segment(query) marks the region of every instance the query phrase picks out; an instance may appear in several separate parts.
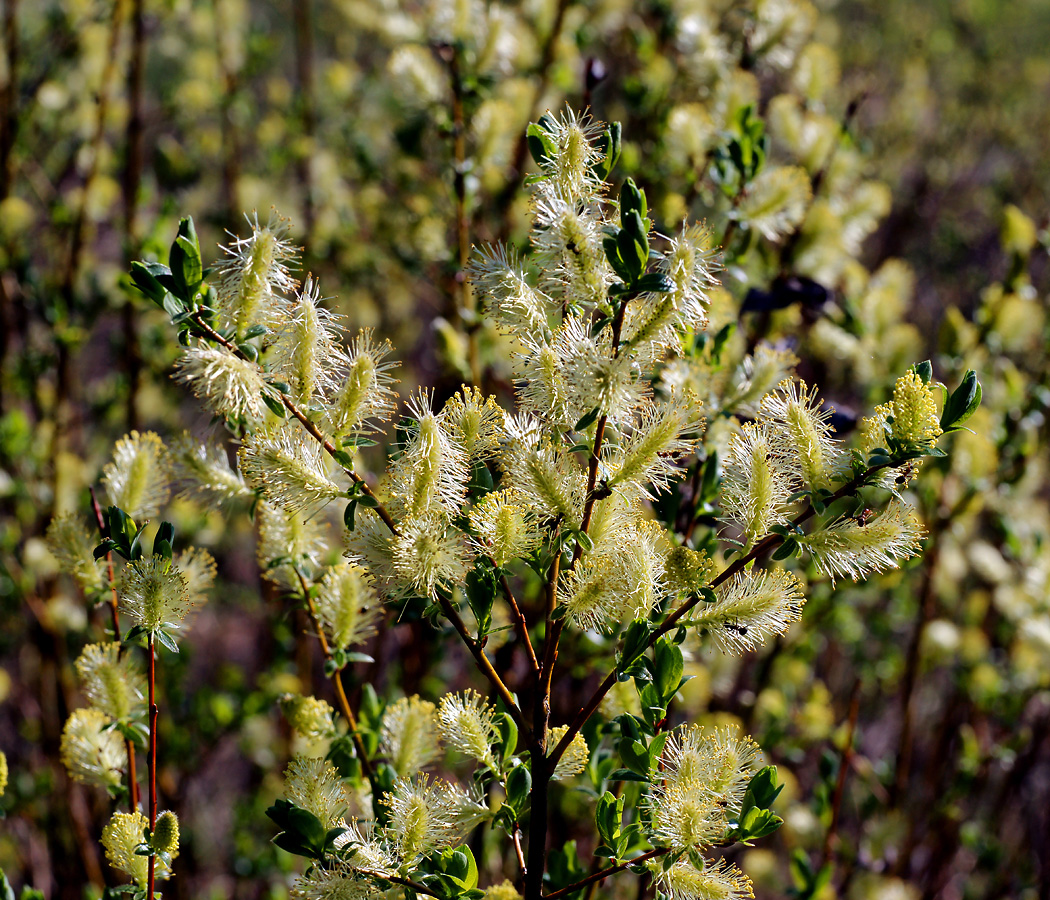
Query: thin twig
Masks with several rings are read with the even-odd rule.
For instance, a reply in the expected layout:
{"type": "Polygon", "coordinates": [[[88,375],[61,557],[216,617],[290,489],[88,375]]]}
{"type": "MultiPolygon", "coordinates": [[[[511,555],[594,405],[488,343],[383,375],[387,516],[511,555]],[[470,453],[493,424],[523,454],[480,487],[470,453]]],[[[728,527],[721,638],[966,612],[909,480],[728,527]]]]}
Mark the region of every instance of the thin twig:
{"type": "Polygon", "coordinates": [[[479,669],[491,683],[507,707],[510,714],[526,739],[530,738],[531,730],[511,692],[502,680],[489,659],[480,643],[471,636],[470,632],[448,598],[439,595],[438,600],[443,612],[458,633],[472,655],[479,669]]]}
{"type": "Polygon", "coordinates": [[[355,869],[353,870],[358,874],[366,877],[389,882],[403,886],[415,892],[429,896],[436,897],[440,897],[441,895],[419,883],[403,877],[376,872],[364,869],[355,869]]]}
{"type": "MultiPolygon", "coordinates": [[[[149,742],[148,759],[148,787],[149,825],[151,833],[155,830],[157,817],[157,797],[156,782],[157,760],[157,729],[158,709],[155,696],[155,649],[153,632],[149,632],[147,643],[148,665],[149,742]]],[[[148,858],[148,877],[147,898],[154,899],[155,875],[155,855],[151,853],[148,858]]]]}
{"type": "MultiPolygon", "coordinates": [[[[373,797],[378,800],[379,794],[375,782],[375,774],[359,731],[356,717],[350,705],[341,680],[340,670],[336,669],[332,674],[331,679],[341,711],[346,719],[350,730],[350,734],[361,763],[362,769],[372,789],[373,797]]],[[[318,615],[316,604],[309,591],[309,586],[303,574],[296,567],[296,572],[325,660],[329,661],[334,657],[318,615]]]]}
{"type": "Polygon", "coordinates": [[[529,660],[534,672],[538,674],[540,669],[536,654],[528,632],[528,626],[527,621],[520,607],[515,598],[508,580],[505,574],[501,574],[501,585],[518,628],[519,634],[526,649],[529,660]]]}
{"type": "MultiPolygon", "coordinates": [[[[119,622],[119,599],[115,581],[112,553],[106,552],[107,580],[110,587],[110,599],[109,603],[114,640],[119,644],[118,655],[122,655],[127,648],[121,643],[121,632],[119,622]]],[[[131,738],[125,737],[125,744],[128,761],[129,805],[132,812],[138,809],[140,796],[137,780],[135,746],[131,738]]],[[[93,511],[101,539],[107,537],[105,522],[93,486],[89,490],[93,511]]]]}
{"type": "MultiPolygon", "coordinates": [[[[604,679],[588,701],[576,714],[563,737],[549,755],[556,763],[576,735],[598,708],[603,698],[617,681],[617,673],[614,668],[604,679]]],[[[722,571],[709,585],[713,590],[740,572],[752,561],[775,549],[785,540],[782,535],[774,533],[766,536],[745,556],[740,557],[722,571]]],[[[666,619],[650,636],[642,652],[652,647],[660,637],[672,630],[684,616],[703,600],[702,596],[698,595],[687,600],[666,619]]],[[[826,501],[825,506],[829,506],[836,501],[850,495],[869,483],[870,478],[879,471],[892,465],[892,462],[870,467],[844,485],[826,501]]],[[[817,512],[809,502],[806,507],[791,523],[791,528],[796,528],[812,518],[817,512]]]]}
{"type": "Polygon", "coordinates": [[[836,834],[844,792],[846,777],[852,763],[853,755],[853,742],[859,710],[859,697],[860,681],[858,677],[854,682],[851,692],[848,717],[848,726],[831,806],[831,820],[823,842],[820,868],[827,864],[831,857],[832,847],[836,834]]]}
{"type": "Polygon", "coordinates": [[[612,875],[624,870],[630,866],[663,856],[670,852],[670,848],[656,848],[640,856],[609,867],[586,877],[575,883],[548,894],[544,895],[544,900],[557,900],[593,883],[599,882],[612,875]]]}

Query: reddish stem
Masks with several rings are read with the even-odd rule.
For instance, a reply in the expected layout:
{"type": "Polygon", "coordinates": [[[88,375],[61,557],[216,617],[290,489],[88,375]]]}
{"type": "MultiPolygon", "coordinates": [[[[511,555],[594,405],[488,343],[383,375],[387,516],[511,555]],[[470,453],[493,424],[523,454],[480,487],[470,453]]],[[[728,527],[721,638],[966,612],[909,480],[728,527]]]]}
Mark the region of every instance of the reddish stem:
{"type": "MultiPolygon", "coordinates": [[[[153,634],[150,632],[148,639],[148,674],[149,733],[148,768],[149,811],[149,825],[151,833],[155,830],[157,815],[156,765],[157,749],[157,730],[158,709],[155,696],[155,650],[153,634]]],[[[153,900],[155,883],[155,856],[150,855],[148,859],[148,876],[147,899],[153,900]]]]}

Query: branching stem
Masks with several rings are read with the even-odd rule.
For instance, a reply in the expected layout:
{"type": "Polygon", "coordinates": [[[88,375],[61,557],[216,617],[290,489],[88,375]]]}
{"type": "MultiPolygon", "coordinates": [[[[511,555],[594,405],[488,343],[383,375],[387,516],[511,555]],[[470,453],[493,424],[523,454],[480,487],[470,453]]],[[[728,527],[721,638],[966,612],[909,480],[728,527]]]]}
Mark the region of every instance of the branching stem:
{"type": "MultiPolygon", "coordinates": [[[[598,708],[602,700],[617,681],[617,672],[614,668],[600,684],[586,704],[578,711],[561,740],[549,756],[556,762],[566,750],[571,742],[598,708]]],[[[785,540],[781,534],[772,533],[763,538],[745,555],[740,557],[722,571],[710,584],[710,588],[716,588],[743,570],[748,564],[778,547],[785,540]]],[[[662,624],[652,632],[644,650],[651,648],[659,638],[673,629],[684,616],[702,601],[702,597],[698,595],[688,599],[664,620],[662,624]]],[[[882,469],[889,467],[892,462],[870,467],[837,490],[824,505],[829,506],[838,500],[851,495],[870,482],[871,477],[882,469]]],[[[800,526],[817,513],[811,502],[791,523],[793,528],[800,526]]]]}
{"type": "Polygon", "coordinates": [[[544,895],[544,900],[557,900],[594,883],[599,882],[612,875],[624,870],[630,866],[663,856],[670,852],[670,848],[656,848],[640,856],[606,868],[588,876],[575,883],[548,894],[544,895]]]}
{"type": "MultiPolygon", "coordinates": [[[[364,773],[371,787],[373,797],[378,798],[380,794],[375,783],[375,774],[359,731],[357,720],[350,704],[341,680],[340,670],[336,669],[332,674],[331,679],[340,709],[347,722],[352,740],[364,773]]],[[[300,571],[295,570],[305,599],[312,622],[318,637],[324,658],[327,662],[333,658],[333,654],[319,619],[315,602],[309,591],[309,585],[300,571]]]]}

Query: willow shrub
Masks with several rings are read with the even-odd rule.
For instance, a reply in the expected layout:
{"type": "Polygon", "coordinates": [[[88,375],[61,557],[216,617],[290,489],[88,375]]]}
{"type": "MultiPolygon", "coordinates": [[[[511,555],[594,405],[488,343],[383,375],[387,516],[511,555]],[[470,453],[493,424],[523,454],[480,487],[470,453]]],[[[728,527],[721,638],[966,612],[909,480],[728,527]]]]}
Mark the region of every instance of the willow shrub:
{"type": "MultiPolygon", "coordinates": [[[[919,555],[923,532],[905,491],[944,434],[959,431],[981,403],[981,387],[970,371],[951,394],[933,379],[929,362],[910,367],[847,443],[839,440],[816,390],[792,375],[793,356],[766,346],[729,369],[722,353],[729,332],[708,330],[708,309],[719,278],[719,256],[705,228],[687,224],[671,237],[654,232],[644,192],[629,179],[609,198],[621,133],[568,111],[530,126],[527,140],[540,172],[531,179],[532,253],[525,262],[500,244],[477,249],[469,273],[486,315],[512,351],[513,409],[467,385],[439,406],[427,388],[412,391],[392,436],[386,424],[398,408],[387,345],[365,330],[348,340],[309,276],[301,286],[290,273],[296,257],[280,219],[254,223],[212,270],[204,268],[192,219],[183,220],[167,261],[135,264],[133,283],[170,316],[183,348],[174,373],[237,439],[237,464],[187,435],[165,446],[155,434],[133,432],[119,443],[104,478],[110,506],[97,512],[98,545],[74,516],[54,520],[49,534],[54,551],[89,595],[109,602],[115,641],[87,646],[76,665],[90,706],[73,712],[62,735],[62,758],[73,778],[109,791],[118,804],[101,836],[108,860],[140,895],[178,871],[178,813],[158,811],[156,671],[179,646],[182,619],[205,598],[216,564],[205,551],[183,549],[168,522],[144,541],[145,524],[162,510],[173,478],[206,501],[255,517],[261,571],[290,606],[305,610],[330,682],[327,699],[288,694],[279,705],[300,743],[285,770],[284,795],[269,808],[277,846],[306,859],[292,897],[362,897],[394,890],[446,898],[567,897],[609,880],[650,879],[669,898],[750,897],[750,880],[723,853],[776,831],[777,772],[739,728],[691,726],[675,702],[686,680],[686,658],[711,651],[737,656],[783,634],[803,615],[807,564],[834,579],[862,579],[919,555]],[[476,668],[473,687],[402,696],[364,684],[355,709],[342,681],[368,660],[362,649],[371,633],[423,618],[435,642],[461,644],[476,668]],[[552,822],[569,819],[594,856],[548,845],[552,822]],[[371,477],[361,451],[378,443],[386,447],[386,473],[371,477]],[[561,686],[582,663],[590,673],[583,695],[566,698],[561,686]],[[134,760],[146,746],[146,789],[140,792],[134,760]],[[573,802],[554,782],[573,784],[590,798],[573,802]],[[716,423],[718,448],[696,452],[716,423]]],[[[752,161],[738,153],[724,167],[746,181],[752,161]]]]}

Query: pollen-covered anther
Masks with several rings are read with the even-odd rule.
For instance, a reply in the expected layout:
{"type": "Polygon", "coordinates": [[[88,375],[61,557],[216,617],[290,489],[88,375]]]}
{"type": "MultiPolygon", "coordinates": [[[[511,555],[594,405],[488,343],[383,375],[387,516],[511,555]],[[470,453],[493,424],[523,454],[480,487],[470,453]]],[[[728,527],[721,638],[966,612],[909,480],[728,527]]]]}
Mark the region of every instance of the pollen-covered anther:
{"type": "Polygon", "coordinates": [[[433,515],[402,522],[400,533],[394,537],[391,547],[393,566],[393,594],[402,596],[414,594],[433,598],[438,586],[446,586],[457,582],[466,577],[469,559],[467,547],[461,534],[442,517],[433,515]]]}
{"type": "MultiPolygon", "coordinates": [[[[586,741],[580,733],[575,734],[556,764],[552,776],[553,780],[564,780],[575,776],[583,772],[589,762],[590,752],[586,741]]],[[[548,729],[546,742],[548,754],[554,750],[568,731],[568,726],[563,725],[548,729]]]]}
{"type": "Polygon", "coordinates": [[[382,608],[371,577],[364,568],[350,563],[341,563],[325,570],[317,593],[316,604],[318,618],[325,633],[333,645],[338,648],[345,648],[362,643],[375,631],[376,624],[382,615],[382,608]]]}
{"type": "Polygon", "coordinates": [[[77,515],[64,515],[54,518],[49,524],[46,537],[49,550],[58,562],[61,570],[71,575],[84,594],[90,597],[98,594],[107,587],[104,561],[95,559],[93,552],[97,542],[87,530],[77,515]]]}
{"type": "Polygon", "coordinates": [[[128,761],[125,743],[119,731],[111,727],[113,720],[99,709],[83,708],[74,711],[65,724],[60,743],[60,757],[71,777],[78,782],[104,787],[108,790],[115,789],[120,785],[123,770],[127,767],[128,761]]]}
{"type": "Polygon", "coordinates": [[[924,530],[915,516],[914,511],[897,500],[893,500],[886,508],[866,522],[847,517],[840,519],[825,528],[797,538],[798,542],[812,554],[815,565],[834,582],[835,577],[847,576],[856,581],[874,571],[879,572],[898,567],[901,562],[920,553],[924,530]]]}
{"type": "Polygon", "coordinates": [[[291,727],[299,734],[308,739],[313,740],[334,736],[335,732],[334,717],[334,710],[326,701],[310,696],[286,694],[279,701],[280,710],[291,727]]]}
{"type": "Polygon", "coordinates": [[[241,476],[232,469],[223,448],[212,448],[192,437],[188,432],[184,432],[168,447],[174,478],[181,483],[181,496],[201,496],[222,503],[236,500],[249,501],[255,496],[241,476]]]}
{"type": "Polygon", "coordinates": [[[722,507],[726,518],[740,526],[747,547],[767,533],[773,525],[785,523],[789,504],[788,500],[798,484],[794,463],[780,430],[767,421],[745,424],[730,440],[723,473],[722,507]]]}
{"type": "Polygon", "coordinates": [[[910,371],[896,381],[890,408],[893,420],[892,427],[894,437],[903,442],[921,445],[928,445],[937,439],[941,433],[935,398],[931,390],[916,372],[910,371]]]}
{"type": "Polygon", "coordinates": [[[811,489],[827,487],[843,467],[842,455],[837,442],[831,437],[833,430],[828,422],[832,411],[821,407],[816,388],[808,388],[804,382],[789,379],[782,382],[777,389],[764,397],[760,405],[760,415],[774,422],[780,429],[792,454],[797,461],[804,484],[811,489]]]}
{"type": "Polygon", "coordinates": [[[709,640],[724,653],[736,654],[755,649],[772,636],[782,634],[800,617],[805,598],[798,578],[785,569],[739,572],[715,590],[716,599],[715,603],[701,603],[694,608],[690,622],[698,628],[702,641],[709,640]]]}
{"type": "Polygon", "coordinates": [[[467,456],[462,446],[454,440],[442,419],[431,410],[431,396],[422,391],[410,400],[409,411],[417,422],[400,457],[392,464],[390,472],[391,491],[409,516],[420,517],[437,510],[458,511],[465,498],[469,472],[467,456]]]}
{"type": "MultiPolygon", "coordinates": [[[[140,888],[145,888],[148,880],[149,857],[135,852],[144,843],[144,831],[149,825],[149,821],[143,813],[136,811],[129,813],[115,812],[103,830],[101,840],[108,862],[116,869],[133,879],[140,888]]],[[[171,869],[166,861],[158,855],[154,862],[154,877],[158,880],[165,880],[171,877],[171,869]]]]}
{"type": "Polygon", "coordinates": [[[698,870],[687,857],[679,860],[666,871],[662,869],[655,873],[659,891],[672,900],[749,900],[754,897],[753,888],[750,879],[733,864],[727,862],[724,858],[716,861],[704,860],[704,866],[698,870]]]}
{"type": "Polygon", "coordinates": [[[478,464],[492,457],[498,448],[503,429],[505,413],[493,397],[485,397],[480,389],[465,386],[447,402],[440,415],[440,421],[447,429],[452,439],[463,451],[472,463],[478,464]]]}
{"type": "Polygon", "coordinates": [[[176,361],[174,379],[188,385],[196,396],[214,413],[230,419],[243,419],[251,430],[256,427],[266,418],[266,408],[261,396],[267,389],[266,378],[257,364],[241,358],[226,349],[199,344],[184,351],[176,361]]]}
{"type": "Polygon", "coordinates": [[[337,385],[336,371],[342,352],[339,343],[339,328],[336,315],[321,305],[320,288],[318,281],[308,276],[303,287],[290,307],[276,333],[268,359],[273,373],[280,379],[290,383],[294,399],[300,404],[307,404],[328,397],[337,385]]]}
{"type": "Polygon", "coordinates": [[[126,722],[145,714],[146,706],[145,700],[146,684],[141,672],[135,664],[130,654],[121,655],[119,642],[86,645],[76,661],[75,667],[80,683],[91,705],[115,720],[126,722]]]}
{"type": "Polygon", "coordinates": [[[327,830],[341,823],[347,810],[347,796],[345,786],[334,766],[325,759],[295,755],[286,769],[285,796],[287,800],[315,815],[327,830]]]}
{"type": "Polygon", "coordinates": [[[647,400],[642,405],[638,421],[621,447],[607,464],[611,473],[606,484],[611,488],[621,484],[630,484],[645,492],[650,485],[656,491],[665,490],[671,478],[679,472],[676,460],[693,451],[697,443],[701,422],[699,403],[690,392],[674,391],[669,399],[659,402],[647,400]]]}
{"type": "Polygon", "coordinates": [[[218,280],[218,311],[223,321],[233,327],[239,338],[251,327],[258,324],[271,327],[279,324],[285,300],[282,295],[295,290],[296,282],[289,272],[289,266],[298,256],[298,249],[286,240],[287,221],[273,213],[265,225],[260,224],[257,214],[247,218],[252,230],[247,238],[234,237],[230,245],[222,248],[228,255],[217,264],[218,280]]]}
{"type": "Polygon", "coordinates": [[[332,467],[322,447],[312,440],[308,440],[296,424],[289,423],[272,432],[261,431],[247,436],[238,453],[240,468],[248,483],[260,491],[265,499],[294,512],[313,513],[345,492],[330,478],[332,467]]]}
{"type": "Polygon", "coordinates": [[[542,533],[536,520],[535,512],[522,497],[518,497],[510,492],[501,490],[489,493],[470,509],[469,516],[471,527],[477,536],[475,543],[480,551],[490,556],[496,566],[503,567],[514,559],[528,557],[542,542],[542,533]]]}
{"type": "Polygon", "coordinates": [[[398,777],[406,777],[414,775],[438,757],[441,752],[439,726],[435,704],[415,696],[399,699],[385,710],[380,731],[380,752],[387,758],[398,777]]]}
{"type": "Polygon", "coordinates": [[[154,517],[169,498],[170,461],[164,444],[156,433],[132,431],[116,443],[112,461],[104,467],[102,481],[111,504],[123,510],[133,519],[137,521],[154,517]]]}
{"type": "Polygon", "coordinates": [[[397,364],[386,357],[393,351],[389,341],[375,342],[372,329],[364,329],[351,341],[344,363],[345,373],[340,384],[336,387],[326,408],[326,415],[331,426],[333,437],[340,438],[355,432],[365,433],[374,430],[373,423],[387,419],[393,410],[396,395],[393,386],[396,382],[389,374],[389,370],[397,364]]]}
{"type": "Polygon", "coordinates": [[[453,748],[493,770],[498,768],[492,748],[497,742],[499,737],[495,722],[495,709],[476,692],[468,690],[460,693],[444,695],[438,708],[439,727],[444,741],[453,748]]]}
{"type": "Polygon", "coordinates": [[[158,556],[151,556],[131,561],[126,568],[123,579],[118,589],[120,610],[127,615],[138,625],[151,632],[166,626],[178,627],[190,610],[192,605],[185,579],[181,573],[170,561],[158,556]]]}

